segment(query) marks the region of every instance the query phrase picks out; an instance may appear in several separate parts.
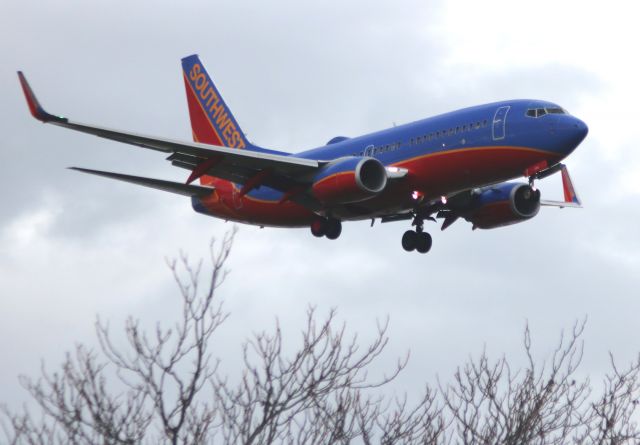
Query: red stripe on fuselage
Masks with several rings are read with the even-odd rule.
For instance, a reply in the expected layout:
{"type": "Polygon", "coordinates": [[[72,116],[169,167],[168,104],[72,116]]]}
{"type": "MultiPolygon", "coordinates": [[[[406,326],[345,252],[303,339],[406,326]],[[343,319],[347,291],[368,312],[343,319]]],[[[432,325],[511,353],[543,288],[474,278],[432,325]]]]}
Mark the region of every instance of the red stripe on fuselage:
{"type": "Polygon", "coordinates": [[[457,191],[512,179],[522,175],[526,168],[543,160],[547,161],[551,166],[562,158],[556,153],[525,147],[503,146],[490,146],[488,147],[475,147],[430,153],[394,163],[396,167],[408,168],[409,174],[406,182],[408,189],[421,191],[428,200],[457,191]]]}

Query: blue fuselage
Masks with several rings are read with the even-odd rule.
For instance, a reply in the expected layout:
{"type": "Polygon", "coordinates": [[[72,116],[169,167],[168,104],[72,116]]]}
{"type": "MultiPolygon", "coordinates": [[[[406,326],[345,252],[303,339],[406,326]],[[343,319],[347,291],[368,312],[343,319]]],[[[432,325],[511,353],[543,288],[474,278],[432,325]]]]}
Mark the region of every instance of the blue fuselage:
{"type": "MultiPolygon", "coordinates": [[[[553,103],[536,100],[511,100],[467,108],[353,138],[335,137],[327,145],[294,154],[298,157],[323,160],[334,160],[350,156],[375,158],[385,165],[406,168],[409,172],[408,177],[397,186],[391,186],[376,198],[354,205],[344,205],[331,209],[332,214],[343,219],[363,219],[405,210],[414,205],[411,196],[415,191],[429,199],[524,176],[532,166],[552,166],[570,154],[585,137],[588,131],[586,124],[553,103]]],[[[249,199],[278,202],[283,193],[266,187],[260,187],[249,194],[249,199]]]]}

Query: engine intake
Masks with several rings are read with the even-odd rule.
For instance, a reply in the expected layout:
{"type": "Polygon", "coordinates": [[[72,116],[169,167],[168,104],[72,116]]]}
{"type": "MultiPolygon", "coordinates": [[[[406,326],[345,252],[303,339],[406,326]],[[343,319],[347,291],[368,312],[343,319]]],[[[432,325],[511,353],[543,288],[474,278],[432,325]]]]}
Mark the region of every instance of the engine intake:
{"type": "Polygon", "coordinates": [[[349,157],[339,159],[320,170],[314,179],[312,189],[314,196],[324,204],[343,204],[363,201],[372,198],[384,190],[387,184],[387,175],[385,167],[376,158],[349,157]]]}

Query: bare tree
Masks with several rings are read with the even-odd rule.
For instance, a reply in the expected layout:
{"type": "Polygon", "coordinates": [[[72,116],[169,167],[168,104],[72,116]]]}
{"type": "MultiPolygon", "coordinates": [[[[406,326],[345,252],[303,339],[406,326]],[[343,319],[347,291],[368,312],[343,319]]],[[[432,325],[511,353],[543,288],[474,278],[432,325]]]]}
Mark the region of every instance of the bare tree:
{"type": "MultiPolygon", "coordinates": [[[[212,269],[206,291],[199,292],[201,262],[193,269],[185,255],[181,255],[181,263],[188,278],[183,281],[176,260],[168,263],[180,291],[182,306],[181,316],[172,329],[165,329],[158,323],[153,334],[149,335],[141,329],[139,320],[130,317],[124,325],[128,348],[124,350],[115,345],[110,336],[108,325],[98,320],[95,324],[104,362],[99,362],[96,354],[78,345],[75,355],[68,354],[60,372],[48,373],[43,365],[41,378],[35,381],[29,378],[22,378],[22,382],[45,414],[45,431],[54,443],[138,443],[151,437],[170,443],[200,443],[206,441],[215,412],[211,401],[197,397],[216,372],[217,366],[210,353],[211,339],[215,331],[227,317],[220,305],[214,301],[215,290],[223,281],[226,274],[224,266],[230,252],[234,231],[225,237],[216,252],[211,242],[212,269]],[[113,396],[114,387],[108,388],[108,370],[126,390],[113,396]]],[[[10,415],[5,409],[5,434],[13,440],[25,440],[34,434],[34,422],[27,411],[19,415],[10,415]]]]}
{"type": "Polygon", "coordinates": [[[276,324],[275,335],[260,333],[244,347],[245,370],[241,382],[233,387],[223,379],[217,378],[213,383],[218,404],[223,436],[228,443],[269,443],[282,440],[315,443],[347,443],[361,435],[361,423],[366,422],[376,414],[374,401],[365,395],[366,390],[382,386],[394,379],[406,364],[406,358],[398,362],[391,375],[374,382],[367,380],[367,369],[372,361],[378,357],[387,343],[386,331],[387,324],[378,327],[377,335],[373,342],[361,351],[355,335],[349,341],[345,337],[345,326],[334,329],[334,310],[321,324],[317,324],[314,310],[310,309],[307,314],[307,324],[301,336],[301,345],[292,358],[285,357],[282,352],[282,331],[276,324]]]}
{"type": "Polygon", "coordinates": [[[612,371],[605,376],[603,393],[591,401],[591,409],[583,433],[577,437],[579,442],[584,443],[611,444],[636,443],[640,442],[640,431],[638,427],[638,418],[637,411],[640,400],[640,357],[625,370],[620,370],[616,364],[611,354],[610,359],[612,371]]]}
{"type": "Polygon", "coordinates": [[[4,406],[0,418],[7,443],[17,444],[101,443],[108,444],[156,443],[332,444],[495,443],[513,444],[604,443],[614,444],[639,443],[640,433],[636,421],[640,387],[640,358],[622,371],[610,357],[612,370],[604,379],[602,392],[597,394],[589,380],[577,376],[583,353],[582,335],[585,323],[577,323],[567,336],[562,336],[553,354],[545,362],[534,359],[528,326],[524,334],[525,368],[514,370],[505,357],[493,362],[485,352],[460,367],[449,382],[438,381],[437,387],[425,385],[422,396],[390,398],[381,391],[406,367],[408,356],[399,360],[385,376],[370,379],[371,366],[386,347],[388,321],[377,325],[375,339],[364,345],[336,320],[335,310],[322,319],[310,308],[294,354],[284,353],[284,336],[277,321],[273,333],[259,332],[243,345],[244,372],[235,381],[223,375],[212,352],[216,331],[228,317],[215,295],[226,274],[224,267],[232,246],[233,232],[217,246],[211,243],[211,268],[204,291],[200,287],[201,262],[192,268],[186,256],[169,263],[180,293],[182,309],[173,328],[163,328],[159,323],[149,335],[137,319],[130,318],[125,322],[126,346],[115,341],[107,324],[98,319],[96,326],[100,349],[94,352],[81,345],[67,355],[59,370],[50,372],[43,365],[40,379],[21,378],[21,382],[32,396],[39,414],[35,415],[26,408],[17,413],[4,406]]]}
{"type": "Polygon", "coordinates": [[[472,360],[455,373],[453,383],[440,386],[448,411],[453,417],[456,437],[464,444],[491,443],[516,444],[542,443],[546,444],[565,443],[571,434],[586,426],[583,407],[590,394],[589,380],[577,383],[573,376],[582,358],[583,345],[579,340],[584,328],[584,322],[576,325],[568,339],[562,337],[548,364],[538,365],[532,356],[530,332],[527,325],[525,330],[524,345],[528,363],[526,368],[513,372],[505,357],[492,364],[485,352],[476,360],[472,360]]]}

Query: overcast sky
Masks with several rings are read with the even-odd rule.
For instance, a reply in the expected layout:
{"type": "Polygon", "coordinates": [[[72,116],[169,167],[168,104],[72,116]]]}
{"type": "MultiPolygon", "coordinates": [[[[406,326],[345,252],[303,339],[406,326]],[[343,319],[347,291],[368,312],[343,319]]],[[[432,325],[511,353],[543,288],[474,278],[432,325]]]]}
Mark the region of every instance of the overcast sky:
{"type": "MultiPolygon", "coordinates": [[[[195,259],[206,256],[210,237],[221,237],[232,225],[192,212],[189,199],[65,170],[70,165],[180,180],[188,173],[170,166],[160,154],[37,123],[29,115],[14,71],[23,69],[46,110],[84,122],[186,140],[191,136],[179,58],[198,52],[249,139],[260,145],[293,152],[318,146],[337,135],[357,135],[466,106],[512,98],[537,98],[557,102],[590,125],[590,135],[566,161],[585,209],[543,209],[534,220],[508,228],[473,232],[467,222],[458,222],[445,232],[427,222],[435,243],[429,255],[406,254],[399,241],[408,224],[345,223],[340,240],[315,239],[306,229],[286,230],[240,226],[229,265],[232,274],[219,292],[232,316],[221,330],[225,340],[215,347],[230,374],[237,370],[241,341],[255,331],[272,327],[277,316],[293,345],[309,304],[325,315],[334,306],[352,331],[365,339],[374,333],[376,320],[389,316],[391,343],[378,369],[391,369],[395,358],[411,349],[411,362],[397,384],[404,390],[418,390],[439,375],[446,381],[456,366],[485,347],[494,358],[504,354],[520,361],[524,322],[530,321],[536,351],[542,358],[553,349],[562,329],[587,316],[585,370],[598,381],[611,351],[625,364],[639,352],[638,319],[640,312],[640,168],[638,112],[637,11],[634,2],[535,1],[431,2],[253,2],[103,2],[68,1],[48,2],[4,0],[0,33],[0,98],[0,176],[2,195],[0,220],[0,400],[15,405],[28,397],[18,384],[18,374],[37,376],[41,359],[54,368],[77,342],[95,345],[93,325],[97,313],[118,330],[127,315],[170,323],[178,300],[165,260],[183,250],[195,259]]],[[[562,195],[557,177],[539,183],[547,199],[562,195]]]]}

